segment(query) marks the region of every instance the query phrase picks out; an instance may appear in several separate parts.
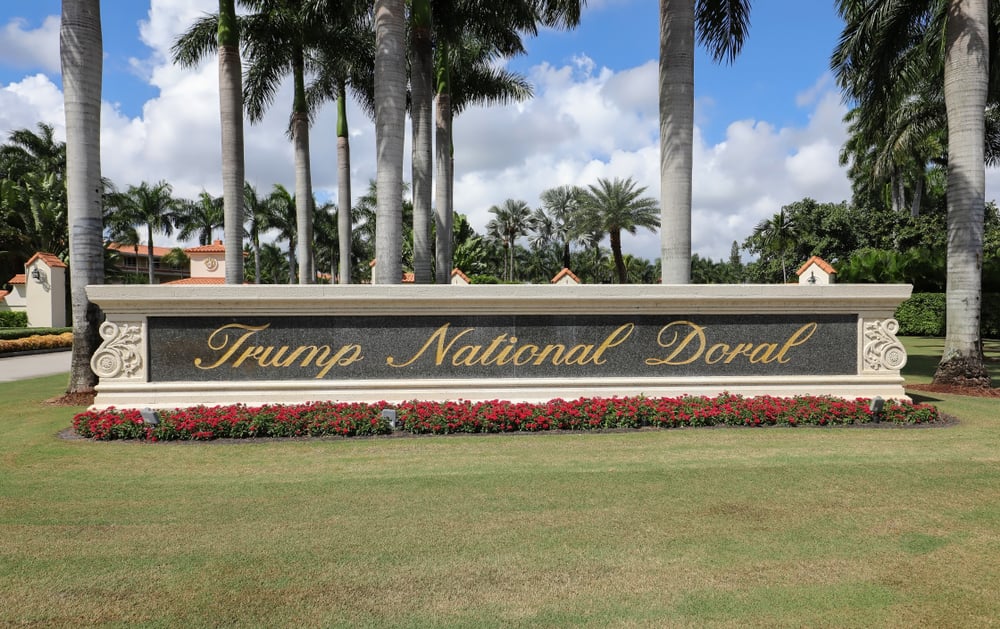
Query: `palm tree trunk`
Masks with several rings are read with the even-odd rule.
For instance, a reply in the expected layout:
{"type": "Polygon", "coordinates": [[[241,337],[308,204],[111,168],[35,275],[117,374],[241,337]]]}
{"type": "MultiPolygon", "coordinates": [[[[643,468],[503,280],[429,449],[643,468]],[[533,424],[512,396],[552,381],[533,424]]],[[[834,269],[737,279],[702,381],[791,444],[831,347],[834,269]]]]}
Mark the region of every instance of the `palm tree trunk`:
{"type": "Polygon", "coordinates": [[[240,284],[244,283],[243,240],[244,206],[243,202],[244,170],[243,108],[241,66],[237,25],[234,0],[220,0],[218,36],[219,54],[219,77],[224,217],[224,239],[226,251],[225,279],[227,284],[240,284]]]}
{"type": "Polygon", "coordinates": [[[398,284],[402,281],[401,253],[402,235],[402,180],[405,116],[406,81],[405,62],[405,17],[403,0],[375,0],[376,57],[375,62],[375,85],[377,164],[376,185],[377,204],[376,209],[376,261],[374,282],[379,285],[398,284]]]}
{"type": "Polygon", "coordinates": [[[155,284],[154,264],[153,258],[154,254],[153,239],[153,227],[151,224],[147,224],[147,256],[148,284],[155,284]]]}
{"type": "Polygon", "coordinates": [[[437,90],[435,114],[435,158],[437,175],[435,193],[435,220],[436,282],[441,285],[450,283],[452,267],[452,217],[451,191],[452,177],[451,146],[451,114],[450,75],[447,63],[448,52],[446,43],[442,42],[438,55],[436,76],[437,90]]]}
{"type": "Polygon", "coordinates": [[[297,239],[298,284],[311,284],[315,282],[315,277],[311,247],[312,235],[313,202],[311,183],[308,107],[305,94],[304,71],[304,60],[302,48],[297,48],[293,54],[293,64],[294,100],[292,118],[292,125],[295,164],[295,186],[297,239]]]}
{"type": "Polygon", "coordinates": [[[67,197],[73,342],[70,376],[66,393],[92,392],[98,379],[90,366],[91,357],[100,345],[99,327],[104,317],[98,306],[90,301],[86,293],[86,285],[104,283],[102,231],[102,193],[100,150],[100,132],[103,50],[99,0],[62,0],[60,47],[66,126],[67,197]]]}
{"type": "Polygon", "coordinates": [[[990,387],[990,378],[983,361],[980,326],[981,308],[981,271],[983,248],[985,192],[984,141],[985,134],[984,113],[987,93],[989,53],[988,46],[988,0],[950,0],[946,36],[944,89],[948,121],[948,263],[946,298],[946,339],[942,358],[934,377],[934,383],[990,387]]]}
{"type": "Polygon", "coordinates": [[[350,149],[348,127],[346,111],[346,87],[342,80],[338,86],[337,156],[338,162],[338,235],[339,257],[339,284],[351,284],[352,202],[350,164],[350,149]]]}
{"type": "Polygon", "coordinates": [[[433,96],[432,82],[434,73],[431,34],[431,0],[414,0],[412,4],[412,59],[411,63],[412,133],[413,245],[413,264],[415,283],[431,283],[431,237],[433,134],[432,106],[433,96]]]}
{"type": "Polygon", "coordinates": [[[621,246],[621,235],[619,230],[612,230],[609,234],[610,244],[612,251],[619,284],[627,284],[627,273],[623,258],[621,246]]]}
{"type": "Polygon", "coordinates": [[[914,191],[910,209],[910,214],[912,218],[919,218],[924,186],[924,180],[923,173],[920,173],[916,178],[914,185],[914,191]]]}
{"type": "Polygon", "coordinates": [[[253,242],[253,249],[255,274],[254,281],[255,284],[261,284],[261,255],[259,237],[255,235],[253,242]]]}
{"type": "Polygon", "coordinates": [[[685,284],[690,283],[693,126],[694,122],[694,30],[695,0],[660,0],[659,89],[661,206],[661,235],[662,283],[667,284],[685,284]]]}

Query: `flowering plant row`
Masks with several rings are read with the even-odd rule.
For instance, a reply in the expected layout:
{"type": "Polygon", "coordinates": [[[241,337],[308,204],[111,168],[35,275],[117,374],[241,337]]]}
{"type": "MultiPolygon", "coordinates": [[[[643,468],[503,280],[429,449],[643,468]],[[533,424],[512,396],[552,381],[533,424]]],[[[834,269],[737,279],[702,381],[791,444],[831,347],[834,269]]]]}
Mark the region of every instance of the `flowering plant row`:
{"type": "Polygon", "coordinates": [[[381,411],[393,407],[397,414],[396,428],[414,434],[485,433],[529,431],[730,425],[745,426],[862,424],[877,421],[898,424],[930,423],[941,420],[935,407],[887,400],[877,417],[870,411],[868,399],[847,400],[830,397],[747,397],[725,394],[715,397],[649,398],[645,397],[556,399],[540,404],[494,400],[483,402],[458,401],[444,402],[411,401],[392,406],[384,401],[372,404],[321,402],[293,405],[195,407],[159,411],[159,424],[146,425],[138,410],[109,409],[79,413],[72,422],[77,434],[92,439],[203,440],[222,438],[283,437],[339,435],[349,437],[392,433],[393,427],[381,411]]]}

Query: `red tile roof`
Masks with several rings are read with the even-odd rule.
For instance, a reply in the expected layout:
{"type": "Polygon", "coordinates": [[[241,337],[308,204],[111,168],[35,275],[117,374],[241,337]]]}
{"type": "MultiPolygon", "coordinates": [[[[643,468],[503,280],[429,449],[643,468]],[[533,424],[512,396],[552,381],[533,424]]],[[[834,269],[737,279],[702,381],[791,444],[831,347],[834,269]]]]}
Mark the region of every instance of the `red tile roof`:
{"type": "MultiPolygon", "coordinates": [[[[108,243],[107,248],[114,251],[118,251],[124,253],[128,253],[143,257],[146,257],[148,252],[148,246],[143,244],[137,245],[129,245],[111,242],[113,243],[108,243]]],[[[161,257],[171,252],[172,248],[153,246],[153,254],[154,258],[161,257]]]]}
{"type": "Polygon", "coordinates": [[[552,277],[551,283],[556,283],[561,279],[566,276],[570,277],[573,280],[578,283],[582,283],[580,279],[570,270],[564,267],[553,279],[552,277]]]}
{"type": "Polygon", "coordinates": [[[0,301],[4,300],[5,297],[9,294],[10,294],[10,291],[2,290],[0,290],[0,301]]]}
{"type": "Polygon", "coordinates": [[[818,256],[813,256],[803,264],[797,271],[797,275],[802,275],[809,266],[814,263],[824,271],[829,274],[835,274],[836,270],[824,260],[818,256]]]}
{"type": "Polygon", "coordinates": [[[18,274],[14,276],[7,283],[14,285],[22,285],[26,284],[26,275],[22,273],[23,274],[18,274]]]}
{"type": "Polygon", "coordinates": [[[451,274],[451,277],[455,277],[457,275],[463,279],[466,282],[471,284],[471,281],[466,274],[459,269],[458,268],[454,268],[451,274]]]}
{"type": "Polygon", "coordinates": [[[63,261],[56,256],[52,254],[44,252],[36,252],[25,264],[26,267],[32,264],[37,259],[39,259],[46,263],[51,268],[66,268],[67,266],[63,261]]]}
{"type": "Polygon", "coordinates": [[[225,247],[221,240],[215,240],[212,244],[193,247],[185,249],[185,253],[225,253],[225,247]]]}
{"type": "Polygon", "coordinates": [[[192,277],[187,278],[160,283],[160,285],[221,285],[225,284],[225,277],[192,277]]]}

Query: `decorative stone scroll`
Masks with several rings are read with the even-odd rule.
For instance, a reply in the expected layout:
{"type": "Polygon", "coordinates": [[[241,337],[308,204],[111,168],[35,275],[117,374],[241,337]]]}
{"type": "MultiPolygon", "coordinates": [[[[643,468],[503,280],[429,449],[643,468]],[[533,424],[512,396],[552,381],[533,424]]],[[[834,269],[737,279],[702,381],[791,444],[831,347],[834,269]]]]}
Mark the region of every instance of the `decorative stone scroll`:
{"type": "Polygon", "coordinates": [[[132,378],[141,377],[143,368],[142,349],[142,329],[140,325],[132,324],[125,324],[119,325],[109,321],[102,324],[99,331],[104,341],[92,357],[91,364],[92,369],[99,377],[109,379],[132,378]]]}
{"type": "Polygon", "coordinates": [[[864,347],[863,351],[864,363],[864,370],[869,372],[892,371],[899,371],[906,363],[906,350],[896,337],[900,324],[894,319],[886,319],[884,320],[868,320],[864,322],[864,347]]]}

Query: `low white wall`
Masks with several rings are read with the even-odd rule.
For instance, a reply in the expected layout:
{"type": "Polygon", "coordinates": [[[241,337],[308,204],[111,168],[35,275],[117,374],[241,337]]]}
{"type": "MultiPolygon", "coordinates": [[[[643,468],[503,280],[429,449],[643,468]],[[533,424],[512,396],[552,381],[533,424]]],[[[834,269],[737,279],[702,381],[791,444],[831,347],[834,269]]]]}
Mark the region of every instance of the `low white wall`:
{"type": "Polygon", "coordinates": [[[898,327],[892,319],[896,306],[910,295],[911,287],[902,285],[765,286],[761,285],[611,286],[374,286],[356,285],[290,286],[146,286],[88,286],[88,295],[108,316],[102,331],[104,342],[91,363],[101,379],[94,407],[173,407],[204,404],[300,402],[309,400],[396,401],[419,399],[500,399],[539,401],[560,397],[644,395],[651,396],[714,395],[725,391],[747,395],[784,395],[817,394],[849,398],[862,397],[906,398],[899,369],[905,364],[905,351],[894,335],[898,327]],[[333,379],[149,382],[148,317],[251,317],[320,316],[455,317],[506,315],[593,315],[687,317],[714,315],[847,315],[857,324],[854,372],[832,375],[716,375],[653,377],[603,377],[592,372],[583,377],[531,378],[465,378],[333,379]]]}

